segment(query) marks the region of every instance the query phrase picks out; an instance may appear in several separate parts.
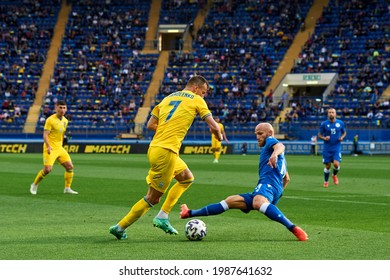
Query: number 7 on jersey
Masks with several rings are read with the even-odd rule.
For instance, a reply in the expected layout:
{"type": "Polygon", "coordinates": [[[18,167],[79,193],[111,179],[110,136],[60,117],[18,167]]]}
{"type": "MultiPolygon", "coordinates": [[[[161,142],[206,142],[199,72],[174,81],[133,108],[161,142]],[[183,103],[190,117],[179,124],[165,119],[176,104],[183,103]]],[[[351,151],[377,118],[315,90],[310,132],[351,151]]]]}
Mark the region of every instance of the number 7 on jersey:
{"type": "Polygon", "coordinates": [[[168,104],[171,106],[173,106],[173,107],[169,113],[165,121],[167,121],[165,122],[169,121],[172,116],[182,101],[172,101],[168,104]]]}

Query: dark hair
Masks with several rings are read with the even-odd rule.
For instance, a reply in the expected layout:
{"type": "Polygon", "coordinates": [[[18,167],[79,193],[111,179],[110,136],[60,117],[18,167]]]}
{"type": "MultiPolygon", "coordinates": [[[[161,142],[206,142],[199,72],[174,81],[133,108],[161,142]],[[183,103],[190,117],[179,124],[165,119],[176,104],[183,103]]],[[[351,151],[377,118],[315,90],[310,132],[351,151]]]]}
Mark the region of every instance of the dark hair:
{"type": "Polygon", "coordinates": [[[190,78],[187,84],[187,86],[203,86],[201,85],[205,84],[207,85],[207,89],[209,89],[210,86],[208,81],[203,76],[197,75],[190,78]]]}
{"type": "Polygon", "coordinates": [[[56,106],[65,105],[66,107],[66,102],[63,100],[59,100],[56,102],[56,106]]]}

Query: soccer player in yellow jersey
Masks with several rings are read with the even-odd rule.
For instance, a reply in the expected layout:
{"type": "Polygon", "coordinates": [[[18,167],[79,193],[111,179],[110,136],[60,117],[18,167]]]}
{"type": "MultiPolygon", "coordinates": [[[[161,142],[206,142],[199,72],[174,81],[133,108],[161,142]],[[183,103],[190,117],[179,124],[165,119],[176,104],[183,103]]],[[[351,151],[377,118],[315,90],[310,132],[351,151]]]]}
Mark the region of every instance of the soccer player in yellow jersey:
{"type": "MultiPolygon", "coordinates": [[[[216,138],[214,134],[212,134],[211,141],[211,149],[213,153],[214,159],[213,163],[218,163],[221,152],[222,145],[222,141],[220,141],[216,138]]],[[[222,136],[223,136],[223,140],[225,140],[226,144],[228,144],[228,140],[224,129],[224,126],[221,122],[220,124],[220,119],[217,115],[214,119],[218,124],[220,128],[222,136]]]]}
{"type": "Polygon", "coordinates": [[[60,100],[55,104],[56,113],[50,116],[45,122],[43,136],[44,141],[43,150],[43,169],[39,171],[33,183],[31,184],[30,189],[31,194],[36,195],[39,183],[52,171],[52,167],[56,160],[65,168],[65,172],[64,177],[65,183],[64,194],[77,194],[79,193],[71,189],[71,184],[73,180],[73,165],[70,157],[67,151],[63,147],[63,141],[64,135],[68,126],[68,121],[64,116],[67,110],[66,102],[60,100]]]}
{"type": "Polygon", "coordinates": [[[204,99],[209,87],[208,81],[203,76],[193,76],[187,83],[186,87],[182,91],[174,92],[163,99],[152,111],[147,124],[147,128],[156,132],[149,146],[147,154],[150,166],[146,181],[149,187],[146,195],[133,205],[128,214],[119,221],[117,225],[110,227],[109,232],[115,236],[118,240],[128,238],[125,229],[136,221],[147,212],[150,208],[159,203],[161,198],[168,189],[174,177],[177,181],[170,189],[158,215],[153,220],[153,225],[170,234],[178,234],[177,230],[171,226],[168,217],[171,210],[181,196],[190,186],[194,180],[194,176],[186,164],[179,156],[179,151],[183,140],[195,118],[198,114],[207,123],[210,129],[217,139],[222,140],[220,128],[213,118],[204,99]]]}

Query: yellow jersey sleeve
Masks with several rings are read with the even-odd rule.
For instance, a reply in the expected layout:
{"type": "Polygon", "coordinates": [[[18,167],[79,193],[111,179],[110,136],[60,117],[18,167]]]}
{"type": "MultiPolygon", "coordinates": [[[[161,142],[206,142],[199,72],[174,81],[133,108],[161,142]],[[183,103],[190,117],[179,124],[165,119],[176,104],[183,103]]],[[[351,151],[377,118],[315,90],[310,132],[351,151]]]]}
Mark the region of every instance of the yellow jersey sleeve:
{"type": "Polygon", "coordinates": [[[50,144],[52,148],[61,147],[63,143],[63,137],[66,131],[68,125],[68,121],[64,116],[60,119],[58,118],[56,114],[54,114],[47,119],[44,126],[44,130],[49,131],[50,131],[49,135],[48,136],[49,144],[50,144]]]}
{"type": "Polygon", "coordinates": [[[166,97],[152,110],[151,115],[158,120],[158,124],[157,129],[150,146],[157,146],[169,149],[178,154],[179,152],[181,144],[196,116],[198,115],[203,119],[212,114],[211,113],[204,99],[190,91],[185,90],[173,93],[166,97]]]}

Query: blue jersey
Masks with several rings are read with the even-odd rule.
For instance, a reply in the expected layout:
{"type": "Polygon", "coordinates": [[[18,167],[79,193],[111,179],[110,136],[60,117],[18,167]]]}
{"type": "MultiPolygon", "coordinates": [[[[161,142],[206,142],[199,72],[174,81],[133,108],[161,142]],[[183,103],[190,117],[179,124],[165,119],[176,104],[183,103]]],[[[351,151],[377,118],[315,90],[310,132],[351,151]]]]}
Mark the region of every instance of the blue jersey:
{"type": "Polygon", "coordinates": [[[330,140],[328,141],[324,141],[324,151],[339,151],[341,148],[341,143],[339,139],[344,132],[346,132],[346,130],[344,122],[340,120],[336,119],[335,120],[334,122],[327,120],[321,123],[320,129],[320,133],[325,137],[330,135],[330,140]]]}
{"type": "Polygon", "coordinates": [[[245,210],[240,210],[246,213],[254,209],[253,206],[253,200],[255,196],[260,195],[266,198],[272,204],[276,205],[282,195],[284,189],[283,182],[283,178],[287,172],[287,164],[283,153],[279,155],[276,163],[276,168],[272,168],[267,164],[273,152],[273,146],[280,142],[273,137],[269,136],[266,140],[265,146],[263,148],[260,155],[259,170],[259,180],[257,184],[252,193],[238,194],[243,197],[247,207],[245,210]]]}
{"type": "Polygon", "coordinates": [[[268,184],[274,187],[281,188],[283,189],[283,178],[287,171],[287,164],[283,153],[278,156],[277,163],[277,167],[273,168],[267,164],[269,159],[273,152],[273,146],[280,142],[272,136],[270,136],[266,139],[266,143],[260,155],[259,172],[259,179],[258,184],[268,184]]]}

